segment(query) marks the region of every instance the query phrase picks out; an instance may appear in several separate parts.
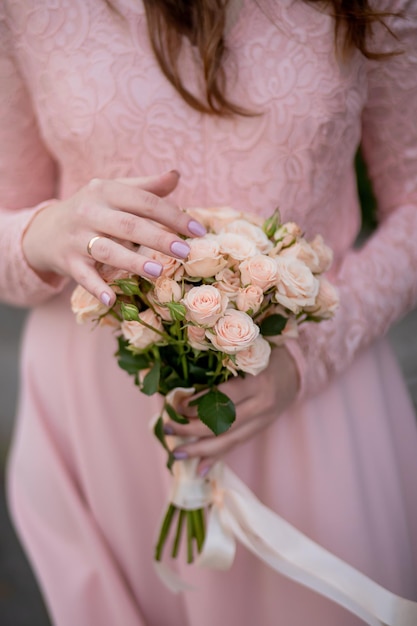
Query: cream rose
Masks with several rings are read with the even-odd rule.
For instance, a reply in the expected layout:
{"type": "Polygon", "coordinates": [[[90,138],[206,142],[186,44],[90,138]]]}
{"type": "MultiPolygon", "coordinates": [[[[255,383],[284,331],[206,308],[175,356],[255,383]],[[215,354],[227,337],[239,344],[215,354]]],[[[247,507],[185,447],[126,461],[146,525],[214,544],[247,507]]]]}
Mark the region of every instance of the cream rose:
{"type": "Polygon", "coordinates": [[[239,273],[234,271],[229,268],[225,268],[216,274],[216,282],[212,284],[214,286],[228,297],[230,301],[234,301],[236,298],[241,286],[240,277],[239,273]]]}
{"type": "Polygon", "coordinates": [[[233,260],[240,261],[256,255],[258,251],[254,242],[244,236],[232,233],[224,233],[219,234],[220,251],[233,259],[233,260]]]}
{"type": "Polygon", "coordinates": [[[182,294],[182,290],[180,284],[168,277],[163,275],[162,275],[156,279],[154,285],[154,295],[156,299],[160,304],[164,304],[173,301],[178,303],[181,298],[182,294]]]}
{"type": "Polygon", "coordinates": [[[244,312],[233,309],[227,309],[224,314],[216,323],[214,327],[214,332],[210,331],[206,331],[206,336],[218,350],[230,354],[234,354],[251,346],[259,335],[259,328],[253,321],[251,317],[244,312]]]}
{"type": "Polygon", "coordinates": [[[272,249],[273,245],[261,228],[242,219],[238,219],[230,223],[223,228],[220,234],[225,233],[232,233],[240,235],[254,242],[258,251],[262,253],[266,253],[272,249]]]}
{"type": "Polygon", "coordinates": [[[309,269],[314,273],[318,273],[320,267],[319,262],[319,258],[315,251],[308,243],[305,239],[300,239],[299,241],[281,251],[280,256],[292,257],[306,264],[309,269]]]}
{"type": "Polygon", "coordinates": [[[197,324],[210,327],[214,325],[223,314],[226,309],[228,302],[228,298],[216,288],[211,285],[200,285],[202,286],[193,287],[187,292],[182,301],[186,308],[187,312],[186,316],[188,320],[197,324]]]}
{"type": "Polygon", "coordinates": [[[78,324],[83,324],[89,321],[93,321],[104,315],[108,312],[110,307],[106,306],[99,300],[91,294],[82,286],[78,285],[71,294],[71,307],[78,324]]]}
{"type": "Polygon", "coordinates": [[[212,277],[227,265],[227,261],[220,252],[220,246],[216,235],[208,235],[203,237],[186,240],[191,249],[187,259],[184,263],[184,268],[187,274],[192,277],[212,277]]]}
{"type": "Polygon", "coordinates": [[[252,345],[248,348],[237,353],[235,359],[236,367],[244,372],[251,374],[255,376],[264,370],[268,365],[271,352],[271,346],[262,336],[258,336],[252,345]]]}
{"type": "Polygon", "coordinates": [[[319,282],[319,291],[314,305],[310,307],[306,307],[306,311],[322,319],[329,319],[333,317],[339,305],[339,296],[338,291],[325,277],[320,277],[319,282]]]}
{"type": "Polygon", "coordinates": [[[240,289],[237,295],[236,299],[236,303],[237,309],[246,312],[250,311],[255,314],[260,308],[264,298],[264,293],[262,288],[256,285],[250,285],[246,287],[241,289],[240,289]]]}
{"type": "Polygon", "coordinates": [[[123,335],[128,341],[132,345],[136,348],[141,350],[146,348],[150,345],[160,340],[162,336],[157,331],[164,331],[163,326],[160,318],[150,309],[147,309],[139,314],[139,318],[152,327],[154,330],[145,326],[141,322],[135,321],[123,321],[121,325],[121,330],[123,335]]]}
{"type": "Polygon", "coordinates": [[[319,281],[305,264],[291,257],[283,257],[279,256],[276,260],[278,267],[278,277],[276,284],[275,298],[278,303],[297,314],[301,311],[303,307],[314,305],[319,288],[319,281]]]}
{"type": "Polygon", "coordinates": [[[195,219],[199,221],[210,231],[217,233],[227,224],[241,217],[241,213],[235,209],[227,206],[219,206],[221,207],[193,208],[187,209],[187,213],[195,219]]]}
{"type": "Polygon", "coordinates": [[[325,244],[321,235],[317,235],[310,243],[311,248],[314,250],[318,258],[318,268],[317,273],[323,273],[329,269],[333,261],[333,252],[331,248],[325,244]]]}
{"type": "Polygon", "coordinates": [[[206,338],[206,331],[204,327],[189,325],[187,328],[187,334],[188,342],[194,349],[201,350],[210,350],[210,345],[206,338]]]}
{"type": "Polygon", "coordinates": [[[275,284],[278,276],[278,267],[275,259],[264,255],[259,254],[245,260],[238,265],[241,273],[241,279],[242,285],[256,285],[265,291],[274,284],[275,284]]]}

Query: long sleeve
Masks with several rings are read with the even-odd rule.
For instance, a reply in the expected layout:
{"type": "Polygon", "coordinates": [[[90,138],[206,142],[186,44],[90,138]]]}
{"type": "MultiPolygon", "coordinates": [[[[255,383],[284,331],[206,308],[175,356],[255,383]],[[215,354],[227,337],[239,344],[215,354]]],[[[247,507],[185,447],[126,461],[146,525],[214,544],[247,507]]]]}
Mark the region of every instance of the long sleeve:
{"type": "Polygon", "coordinates": [[[32,306],[40,303],[60,291],[65,281],[58,278],[54,285],[45,282],[30,268],[24,257],[21,244],[23,234],[34,214],[39,208],[38,204],[53,197],[56,177],[55,164],[41,140],[35,116],[31,104],[30,98],[13,57],[13,44],[11,35],[7,25],[4,6],[1,1],[0,6],[0,300],[19,306],[32,306]]]}
{"type": "Polygon", "coordinates": [[[333,320],[317,324],[307,324],[302,328],[298,345],[289,348],[297,362],[301,380],[300,397],[313,394],[325,385],[327,381],[347,367],[357,352],[385,333],[392,324],[415,306],[417,299],[417,3],[412,0],[390,3],[389,10],[401,11],[402,15],[388,18],[389,25],[398,39],[381,27],[375,46],[377,51],[400,50],[400,53],[383,60],[369,61],[367,103],[363,113],[363,126],[362,143],[365,157],[378,202],[379,222],[377,230],[362,248],[349,251],[340,267],[336,280],[340,293],[341,305],[333,320]]]}

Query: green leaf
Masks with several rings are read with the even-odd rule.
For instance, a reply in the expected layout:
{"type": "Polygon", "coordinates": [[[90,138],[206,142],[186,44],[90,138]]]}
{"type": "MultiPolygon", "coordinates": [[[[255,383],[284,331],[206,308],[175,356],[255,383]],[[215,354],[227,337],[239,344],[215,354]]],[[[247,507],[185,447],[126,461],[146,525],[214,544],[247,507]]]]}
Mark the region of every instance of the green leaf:
{"type": "Polygon", "coordinates": [[[149,368],[149,359],[147,355],[143,354],[133,354],[128,348],[128,342],[121,335],[118,339],[119,348],[115,355],[118,357],[118,364],[120,368],[126,371],[131,375],[135,375],[138,371],[149,368]]]}
{"type": "Polygon", "coordinates": [[[175,461],[172,451],[168,447],[165,437],[164,430],[163,431],[164,423],[161,415],[156,422],[154,428],[154,433],[156,437],[167,452],[168,452],[167,467],[171,472],[173,464],[175,461]]]}
{"type": "Polygon", "coordinates": [[[165,402],[164,408],[171,420],[181,424],[188,424],[189,420],[178,413],[175,410],[170,404],[166,403],[165,402]]]}
{"type": "Polygon", "coordinates": [[[287,318],[281,315],[277,314],[272,315],[267,317],[260,323],[260,328],[262,336],[273,336],[281,334],[287,323],[287,318]]]}
{"type": "Polygon", "coordinates": [[[160,363],[161,362],[157,361],[146,375],[143,380],[142,391],[147,395],[152,395],[158,391],[160,379],[160,363]]]}
{"type": "Polygon", "coordinates": [[[136,305],[129,303],[121,302],[121,312],[124,320],[127,321],[138,321],[139,323],[139,310],[137,306],[136,308],[136,305]]]}
{"type": "Polygon", "coordinates": [[[227,431],[235,420],[235,406],[228,396],[216,389],[211,389],[209,392],[190,402],[190,405],[197,406],[198,412],[198,416],[203,423],[206,424],[215,435],[219,435],[227,431]]]}

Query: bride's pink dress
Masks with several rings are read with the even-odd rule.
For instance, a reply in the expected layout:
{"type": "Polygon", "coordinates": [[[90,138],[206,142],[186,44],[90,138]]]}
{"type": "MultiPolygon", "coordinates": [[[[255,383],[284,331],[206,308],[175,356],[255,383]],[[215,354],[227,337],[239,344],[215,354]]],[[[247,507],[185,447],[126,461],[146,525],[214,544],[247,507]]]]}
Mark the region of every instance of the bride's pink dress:
{"type": "MultiPolygon", "coordinates": [[[[154,574],[152,566],[154,535],[165,505],[169,479],[164,456],[149,431],[148,421],[157,409],[158,399],[143,397],[114,359],[115,340],[110,331],[77,326],[68,302],[73,285],[60,280],[52,286],[42,282],[24,262],[20,238],[38,203],[53,197],[66,198],[92,178],[145,175],[177,168],[182,178],[173,199],[184,206],[230,205],[267,216],[278,206],[284,219],[301,223],[309,237],[320,232],[335,250],[334,278],[340,286],[342,305],[335,320],[303,328],[299,343],[290,345],[303,381],[299,402],[264,432],[231,453],[226,462],[267,505],[320,544],[394,592],[417,600],[417,429],[411,403],[384,334],[390,324],[415,305],[417,296],[417,15],[416,1],[379,2],[376,8],[404,9],[408,19],[389,19],[400,40],[377,26],[375,48],[403,52],[384,61],[368,61],[357,51],[343,61],[334,54],[333,18],[301,0],[258,3],[246,0],[228,29],[226,66],[232,100],[262,115],[227,119],[204,116],[188,107],[163,77],[150,50],[143,6],[139,0],[115,0],[123,20],[100,0],[3,0],[0,4],[0,288],[2,300],[33,308],[23,337],[22,384],[16,431],[9,464],[8,485],[12,514],[42,586],[54,623],[60,626],[254,626],[357,625],[361,622],[333,603],[273,572],[240,547],[233,569],[225,573],[180,567],[198,590],[178,596],[166,591],[154,574]],[[361,140],[379,203],[380,228],[361,250],[352,248],[361,223],[352,159],[361,140]]],[[[180,63],[190,88],[199,90],[192,47],[186,42],[180,63]]]]}

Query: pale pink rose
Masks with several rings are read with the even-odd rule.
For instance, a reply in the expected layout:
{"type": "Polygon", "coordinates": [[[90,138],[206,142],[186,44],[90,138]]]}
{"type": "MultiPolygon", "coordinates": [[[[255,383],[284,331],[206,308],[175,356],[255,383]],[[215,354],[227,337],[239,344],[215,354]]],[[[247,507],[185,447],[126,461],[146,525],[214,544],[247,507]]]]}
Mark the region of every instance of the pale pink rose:
{"type": "Polygon", "coordinates": [[[263,225],[265,221],[265,217],[262,216],[255,213],[249,212],[241,212],[240,217],[242,219],[247,221],[252,224],[261,228],[262,228],[263,225]]]}
{"type": "Polygon", "coordinates": [[[108,284],[112,283],[116,280],[129,279],[132,275],[132,274],[122,269],[114,267],[110,265],[104,264],[99,266],[97,271],[103,279],[108,284]]]}
{"type": "Polygon", "coordinates": [[[201,350],[210,350],[210,345],[206,338],[206,330],[204,327],[189,325],[187,328],[187,336],[188,342],[194,349],[201,350]]]}
{"type": "Polygon", "coordinates": [[[221,233],[232,233],[240,235],[254,242],[255,245],[258,251],[265,254],[272,249],[273,245],[261,228],[250,223],[243,219],[238,219],[228,224],[222,229],[221,233]]]}
{"type": "Polygon", "coordinates": [[[187,310],[187,319],[197,324],[210,327],[214,325],[218,319],[222,316],[227,307],[228,301],[227,297],[216,288],[211,285],[200,285],[202,286],[193,287],[186,293],[182,301],[187,310]]]}
{"type": "Polygon", "coordinates": [[[239,261],[255,256],[258,252],[255,243],[249,239],[241,235],[230,233],[221,233],[219,235],[220,251],[234,260],[239,261]]]}
{"type": "Polygon", "coordinates": [[[297,239],[302,235],[302,231],[300,227],[296,223],[292,222],[286,222],[279,227],[276,231],[273,238],[277,241],[285,239],[287,241],[286,245],[289,245],[297,239]]]}
{"type": "Polygon", "coordinates": [[[325,244],[321,235],[317,235],[311,242],[310,240],[310,245],[318,256],[318,268],[317,273],[323,273],[329,269],[333,261],[333,252],[331,248],[325,244]]]}
{"type": "Polygon", "coordinates": [[[236,366],[232,359],[227,355],[225,355],[222,360],[222,364],[224,368],[228,369],[232,374],[235,377],[239,376],[238,375],[237,367],[236,366]]]}
{"type": "Polygon", "coordinates": [[[82,324],[89,321],[97,320],[100,316],[105,315],[109,310],[111,308],[105,305],[79,284],[72,293],[71,298],[71,307],[77,323],[82,324]]]}
{"type": "Polygon", "coordinates": [[[248,348],[237,353],[235,358],[235,362],[238,369],[255,376],[264,370],[268,366],[271,352],[271,345],[262,336],[258,336],[253,344],[248,348]]]}
{"type": "Polygon", "coordinates": [[[171,278],[175,280],[179,281],[184,273],[184,269],[181,261],[177,259],[158,251],[152,249],[145,246],[141,246],[137,252],[155,261],[160,263],[163,267],[162,275],[171,278]]]}
{"type": "Polygon", "coordinates": [[[214,333],[210,331],[206,331],[206,336],[218,350],[230,354],[235,354],[240,351],[244,350],[254,343],[259,334],[259,328],[253,321],[251,317],[244,312],[233,309],[227,309],[224,314],[216,323],[214,327],[214,333]]]}
{"type": "Polygon", "coordinates": [[[276,260],[268,256],[259,254],[257,255],[246,259],[238,265],[241,273],[241,279],[242,285],[256,285],[265,291],[275,284],[278,276],[278,268],[276,260]]]}
{"type": "Polygon", "coordinates": [[[137,321],[123,321],[121,325],[121,330],[123,335],[131,345],[140,350],[142,350],[148,347],[152,344],[161,340],[161,335],[157,331],[164,331],[161,319],[150,309],[147,309],[139,314],[139,318],[152,327],[152,329],[145,326],[137,321]]]}
{"type": "Polygon", "coordinates": [[[162,304],[161,305],[152,292],[148,292],[147,297],[149,303],[153,308],[157,315],[164,321],[172,322],[172,317],[169,309],[166,305],[162,304]]]}
{"type": "Polygon", "coordinates": [[[264,299],[264,293],[262,288],[256,285],[248,285],[247,287],[240,289],[236,298],[236,303],[237,309],[246,312],[251,311],[252,314],[257,312],[260,308],[264,299]]]}
{"type": "Polygon", "coordinates": [[[313,273],[317,273],[320,267],[319,262],[319,258],[315,251],[308,243],[305,239],[299,239],[297,242],[281,251],[281,256],[290,256],[297,259],[302,262],[304,262],[307,266],[313,273]]]}
{"type": "Polygon", "coordinates": [[[322,319],[329,319],[333,317],[339,305],[339,296],[338,291],[325,277],[319,277],[319,291],[314,305],[306,308],[305,310],[313,315],[322,319]]]}
{"type": "Polygon", "coordinates": [[[220,247],[218,239],[215,235],[209,234],[203,237],[186,240],[191,249],[188,257],[184,264],[184,268],[187,274],[192,277],[199,277],[203,278],[212,277],[227,265],[227,261],[220,252],[220,247]]]}
{"type": "Polygon", "coordinates": [[[277,302],[295,313],[299,313],[303,307],[314,305],[319,288],[319,281],[305,264],[291,257],[284,257],[278,256],[276,260],[278,267],[278,278],[276,284],[275,298],[277,302]]]}
{"type": "Polygon", "coordinates": [[[213,284],[216,288],[227,296],[230,301],[235,301],[236,297],[239,292],[241,284],[240,279],[240,274],[234,271],[229,268],[225,268],[218,272],[215,277],[217,281],[213,284]]]}
{"type": "Polygon", "coordinates": [[[211,232],[218,233],[224,226],[232,221],[241,217],[241,213],[232,207],[224,206],[219,207],[193,208],[187,209],[187,213],[200,222],[211,232]]]}
{"type": "Polygon", "coordinates": [[[162,275],[156,279],[154,283],[154,295],[157,301],[161,304],[164,304],[173,301],[178,303],[182,296],[182,292],[181,285],[167,276],[162,275]]]}

